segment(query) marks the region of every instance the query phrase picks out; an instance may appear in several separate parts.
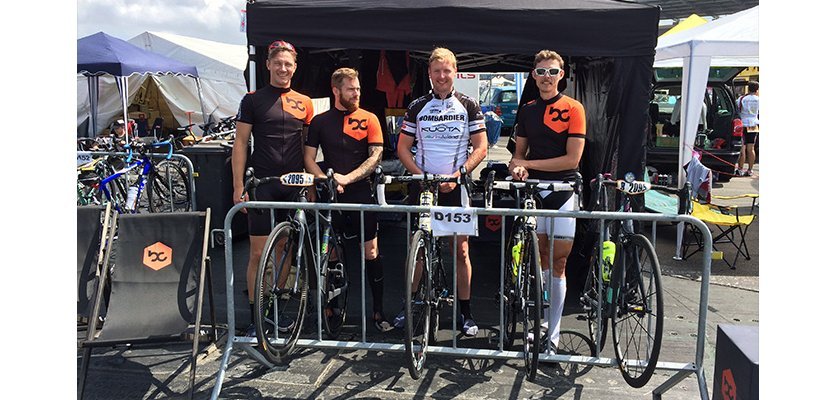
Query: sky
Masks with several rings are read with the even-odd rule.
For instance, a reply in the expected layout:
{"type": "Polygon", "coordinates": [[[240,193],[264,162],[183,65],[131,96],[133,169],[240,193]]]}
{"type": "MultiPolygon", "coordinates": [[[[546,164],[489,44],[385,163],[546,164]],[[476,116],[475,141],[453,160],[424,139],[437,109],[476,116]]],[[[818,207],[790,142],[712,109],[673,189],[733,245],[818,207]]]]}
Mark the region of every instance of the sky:
{"type": "Polygon", "coordinates": [[[146,31],[164,32],[233,44],[246,44],[246,34],[240,30],[241,10],[245,9],[246,0],[77,0],[77,39],[102,31],[117,38],[128,40],[146,31]]]}

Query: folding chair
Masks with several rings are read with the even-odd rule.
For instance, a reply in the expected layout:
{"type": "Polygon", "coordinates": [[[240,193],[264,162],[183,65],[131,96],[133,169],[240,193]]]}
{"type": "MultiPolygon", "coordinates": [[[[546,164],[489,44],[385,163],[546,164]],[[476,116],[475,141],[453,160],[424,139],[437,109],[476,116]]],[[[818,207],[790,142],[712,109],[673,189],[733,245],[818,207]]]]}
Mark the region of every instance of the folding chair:
{"type": "Polygon", "coordinates": [[[207,256],[210,209],[203,212],[122,215],[115,219],[109,233],[105,260],[109,259],[113,245],[119,247],[112,267],[104,265],[89,320],[87,339],[81,342],[83,353],[77,397],[82,398],[93,347],[109,347],[122,344],[185,342],[184,333],[193,330],[190,370],[189,398],[193,398],[197,354],[200,335],[204,283],[209,280],[210,306],[213,342],[216,329],[214,306],[211,294],[211,279],[207,256]],[[100,331],[96,332],[93,315],[98,315],[107,278],[111,285],[109,305],[100,331]],[[116,226],[119,230],[118,241],[114,244],[116,226]]]}
{"type": "Polygon", "coordinates": [[[93,300],[104,259],[104,253],[106,238],[109,230],[109,226],[112,213],[109,202],[106,206],[77,206],[77,313],[78,329],[83,330],[87,324],[87,318],[91,312],[90,308],[93,300]]]}
{"type": "MultiPolygon", "coordinates": [[[[716,251],[731,269],[736,269],[736,264],[740,255],[750,261],[750,256],[746,240],[747,230],[756,217],[756,212],[759,194],[747,194],[735,196],[722,196],[714,195],[712,200],[731,200],[748,198],[752,199],[750,214],[740,214],[738,206],[723,206],[709,203],[705,204],[693,200],[693,208],[692,215],[706,223],[709,228],[715,226],[721,232],[713,238],[713,251],[716,251]],[[736,250],[733,262],[728,262],[723,252],[719,251],[715,245],[729,242],[736,250]]],[[[704,241],[700,231],[691,225],[690,230],[693,240],[685,243],[685,259],[698,252],[704,250],[704,241]],[[687,248],[693,245],[697,248],[687,255],[687,248]]]]}

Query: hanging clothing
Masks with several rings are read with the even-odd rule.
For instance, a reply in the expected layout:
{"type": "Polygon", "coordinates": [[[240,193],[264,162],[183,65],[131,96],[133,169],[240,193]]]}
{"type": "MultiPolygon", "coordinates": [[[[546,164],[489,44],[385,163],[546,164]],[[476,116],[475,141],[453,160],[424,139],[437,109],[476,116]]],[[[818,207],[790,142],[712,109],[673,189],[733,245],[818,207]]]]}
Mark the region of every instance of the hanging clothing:
{"type": "Polygon", "coordinates": [[[694,152],[692,159],[686,166],[686,173],[688,182],[690,182],[693,192],[693,194],[696,199],[703,200],[709,203],[712,200],[710,194],[712,186],[712,170],[703,165],[700,161],[701,153],[694,152]]]}
{"type": "Polygon", "coordinates": [[[404,108],[404,100],[405,96],[411,93],[411,77],[409,74],[409,52],[403,52],[401,57],[397,52],[390,52],[388,55],[385,50],[381,50],[377,73],[377,84],[376,89],[386,94],[387,104],[388,108],[404,108]]]}

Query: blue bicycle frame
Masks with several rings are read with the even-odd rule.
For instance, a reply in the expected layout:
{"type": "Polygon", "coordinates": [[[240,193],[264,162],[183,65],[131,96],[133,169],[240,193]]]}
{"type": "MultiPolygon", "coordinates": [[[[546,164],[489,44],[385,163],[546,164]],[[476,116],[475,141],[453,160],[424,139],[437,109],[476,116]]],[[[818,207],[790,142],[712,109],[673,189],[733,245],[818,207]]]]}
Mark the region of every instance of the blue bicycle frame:
{"type": "MultiPolygon", "coordinates": [[[[151,161],[151,157],[140,151],[141,159],[133,161],[133,148],[131,144],[127,144],[123,147],[129,152],[126,161],[128,165],[101,181],[99,187],[109,201],[114,204],[115,208],[119,214],[128,213],[137,213],[138,209],[137,205],[145,186],[148,177],[153,169],[153,165],[151,161]],[[128,172],[142,166],[142,171],[139,176],[136,197],[131,201],[129,193],[125,203],[121,205],[118,201],[114,202],[111,194],[107,187],[109,182],[113,181],[120,178],[128,172]]],[[[165,158],[170,159],[173,153],[173,147],[171,144],[171,139],[165,141],[150,144],[151,147],[162,147],[167,145],[169,147],[168,152],[165,158]]],[[[134,185],[127,186],[128,194],[134,185]]]]}

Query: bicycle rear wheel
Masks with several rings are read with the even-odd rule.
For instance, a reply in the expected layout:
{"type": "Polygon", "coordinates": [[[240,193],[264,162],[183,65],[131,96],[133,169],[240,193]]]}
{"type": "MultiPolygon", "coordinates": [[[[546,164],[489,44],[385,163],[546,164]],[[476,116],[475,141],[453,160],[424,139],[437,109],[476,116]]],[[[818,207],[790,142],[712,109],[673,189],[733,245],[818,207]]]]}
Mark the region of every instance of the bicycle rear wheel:
{"type": "Polygon", "coordinates": [[[299,241],[298,233],[290,222],[282,222],[269,234],[258,268],[255,283],[255,326],[259,349],[272,363],[280,363],[281,359],[291,352],[301,331],[306,307],[308,288],[308,270],[309,253],[299,241]],[[303,247],[301,259],[297,257],[299,246],[303,247]]]}
{"type": "Polygon", "coordinates": [[[538,367],[538,360],[542,342],[541,327],[542,303],[542,274],[537,236],[535,232],[526,232],[526,238],[521,259],[520,274],[522,281],[520,297],[522,305],[521,309],[523,329],[526,335],[523,345],[523,349],[526,371],[526,377],[530,382],[535,380],[538,367]]]}
{"type": "Polygon", "coordinates": [[[580,300],[588,324],[589,338],[593,345],[591,346],[592,356],[596,357],[600,356],[600,350],[604,347],[606,339],[608,326],[608,315],[606,309],[606,305],[603,299],[608,284],[604,282],[601,287],[603,289],[598,293],[598,285],[600,268],[599,261],[599,256],[600,246],[595,246],[592,254],[586,279],[580,300]],[[598,332],[600,336],[599,341],[599,346],[596,344],[598,332]],[[601,318],[598,324],[598,317],[601,318]]]}
{"type": "Polygon", "coordinates": [[[430,324],[430,315],[432,311],[430,294],[431,288],[429,283],[427,269],[430,264],[427,254],[429,245],[429,238],[425,237],[423,231],[419,230],[413,234],[410,250],[406,263],[405,285],[406,290],[404,340],[407,359],[407,365],[412,379],[420,379],[426,360],[426,349],[428,345],[430,324]],[[420,277],[416,276],[418,262],[422,263],[424,267],[420,277]],[[414,280],[420,281],[414,294],[411,290],[414,280]]]}
{"type": "Polygon", "coordinates": [[[148,208],[150,212],[179,212],[191,210],[191,189],[186,174],[177,162],[168,161],[164,161],[156,164],[148,179],[148,208]]]}
{"type": "Polygon", "coordinates": [[[330,260],[331,254],[336,253],[336,262],[325,261],[325,266],[326,270],[323,277],[322,296],[323,317],[322,319],[324,332],[329,339],[336,339],[340,333],[346,320],[347,312],[348,290],[349,285],[347,274],[344,267],[345,260],[343,250],[336,240],[331,238],[328,245],[328,251],[326,260],[330,260]],[[328,315],[328,310],[330,310],[330,315],[328,315]]]}
{"type": "Polygon", "coordinates": [[[612,329],[615,354],[623,377],[630,386],[637,388],[644,386],[650,379],[658,362],[663,330],[663,296],[659,263],[654,249],[645,235],[635,234],[625,238],[616,254],[616,258],[623,257],[621,262],[615,262],[622,270],[617,273],[620,283],[612,314],[612,329]]]}
{"type": "Polygon", "coordinates": [[[504,297],[504,315],[505,319],[504,328],[504,349],[507,350],[511,348],[515,339],[517,324],[517,314],[520,310],[519,303],[519,294],[517,290],[517,284],[519,264],[522,255],[517,253],[521,250],[522,242],[522,231],[520,226],[515,222],[505,253],[504,267],[504,279],[502,290],[504,297]],[[513,255],[515,247],[517,254],[513,255]]]}

